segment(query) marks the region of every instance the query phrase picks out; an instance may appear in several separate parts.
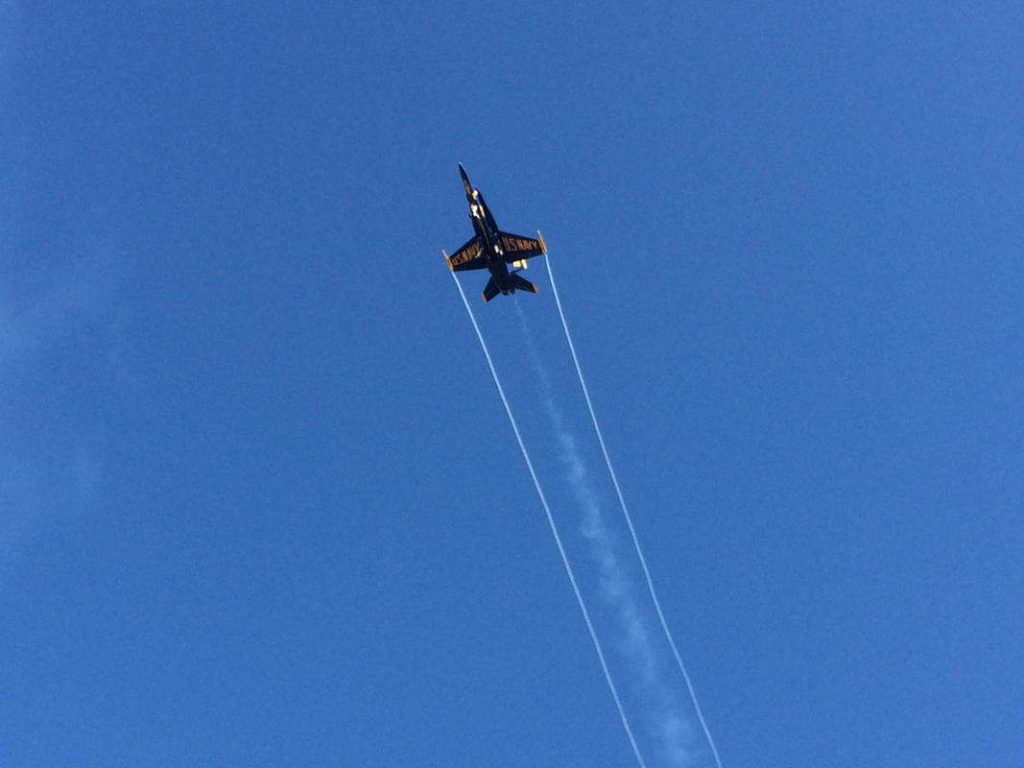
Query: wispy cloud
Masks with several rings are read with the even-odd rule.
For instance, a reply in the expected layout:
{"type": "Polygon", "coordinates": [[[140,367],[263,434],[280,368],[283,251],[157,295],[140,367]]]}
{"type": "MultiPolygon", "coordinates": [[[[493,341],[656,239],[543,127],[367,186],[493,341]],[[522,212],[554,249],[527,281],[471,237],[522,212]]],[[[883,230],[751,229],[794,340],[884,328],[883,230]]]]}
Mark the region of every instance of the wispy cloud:
{"type": "MultiPolygon", "coordinates": [[[[24,426],[36,409],[54,407],[37,399],[36,392],[58,382],[63,375],[80,375],[81,361],[66,358],[60,343],[79,334],[89,334],[91,354],[102,357],[103,328],[117,283],[118,260],[105,251],[97,251],[98,243],[91,235],[84,254],[60,259],[56,266],[53,259],[42,259],[19,272],[9,265],[0,272],[0,386],[7,406],[23,418],[0,423],[0,560],[10,560],[25,551],[30,542],[52,525],[72,520],[84,513],[94,501],[102,482],[104,461],[94,436],[101,431],[92,416],[74,426],[62,421],[55,431],[43,426],[29,430],[24,426]]],[[[69,385],[66,397],[74,398],[77,388],[69,385]]]]}
{"type": "MultiPolygon", "coordinates": [[[[22,9],[20,4],[14,0],[0,0],[0,73],[12,73],[12,64],[20,44],[19,36],[22,25],[22,9]]],[[[0,95],[10,88],[9,76],[0,75],[0,95]]]]}
{"type": "Polygon", "coordinates": [[[18,457],[5,454],[0,461],[0,561],[16,558],[34,538],[50,525],[70,522],[85,513],[93,502],[102,480],[103,466],[95,451],[84,446],[77,446],[67,454],[45,459],[37,456],[18,457]]]}
{"type": "Polygon", "coordinates": [[[6,281],[5,290],[0,295],[0,370],[32,351],[49,346],[58,341],[99,310],[112,289],[112,282],[108,273],[109,265],[92,260],[77,260],[61,266],[59,273],[48,275],[42,268],[30,278],[32,284],[15,293],[11,290],[13,281],[6,281]]]}

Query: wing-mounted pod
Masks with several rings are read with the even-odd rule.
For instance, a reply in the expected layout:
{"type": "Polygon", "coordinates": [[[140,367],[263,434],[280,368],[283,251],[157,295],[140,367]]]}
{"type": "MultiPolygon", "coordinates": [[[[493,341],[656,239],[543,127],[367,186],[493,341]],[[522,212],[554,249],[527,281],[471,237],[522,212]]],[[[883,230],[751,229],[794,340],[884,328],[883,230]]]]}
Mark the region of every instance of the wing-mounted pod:
{"type": "Polygon", "coordinates": [[[513,270],[525,270],[529,267],[527,259],[537,255],[546,255],[547,251],[546,244],[539,230],[537,232],[536,246],[536,250],[532,251],[528,251],[528,255],[524,258],[512,261],[510,265],[513,270]]]}

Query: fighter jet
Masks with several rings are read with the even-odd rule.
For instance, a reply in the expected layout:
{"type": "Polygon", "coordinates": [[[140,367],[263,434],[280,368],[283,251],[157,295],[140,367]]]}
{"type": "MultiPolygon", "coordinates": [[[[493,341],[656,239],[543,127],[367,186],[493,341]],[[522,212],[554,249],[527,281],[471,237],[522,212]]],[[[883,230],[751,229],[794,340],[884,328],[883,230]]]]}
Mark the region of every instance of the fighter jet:
{"type": "Polygon", "coordinates": [[[482,269],[489,269],[491,276],[482,294],[485,302],[489,302],[499,293],[506,295],[521,290],[536,293],[537,287],[517,273],[527,267],[527,259],[546,253],[546,244],[538,231],[536,239],[500,231],[479,190],[472,186],[464,168],[459,163],[459,169],[469,206],[469,214],[475,233],[472,238],[449,257],[446,252],[442,251],[450,269],[454,272],[482,269]]]}

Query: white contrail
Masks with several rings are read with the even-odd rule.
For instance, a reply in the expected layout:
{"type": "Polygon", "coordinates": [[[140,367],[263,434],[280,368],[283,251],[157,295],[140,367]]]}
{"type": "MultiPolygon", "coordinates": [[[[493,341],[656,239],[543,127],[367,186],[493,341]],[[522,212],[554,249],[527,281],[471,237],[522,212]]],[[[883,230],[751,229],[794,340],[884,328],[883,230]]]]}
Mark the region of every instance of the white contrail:
{"type": "Polygon", "coordinates": [[[548,253],[545,260],[547,271],[553,294],[572,358],[604,459],[630,532],[661,627],[669,644],[678,667],[685,682],[700,723],[713,754],[717,768],[723,768],[717,749],[698,702],[694,688],[668,626],[654,587],[653,581],[631,517],[602,435],[560,300],[548,253]]]}
{"type": "Polygon", "coordinates": [[[457,276],[452,271],[452,277],[455,282],[481,346],[500,397],[544,511],[572,588],[597,654],[602,670],[638,764],[642,768],[646,766],[624,711],[618,692],[610,674],[600,642],[597,637],[588,611],[578,586],[547,501],[542,489],[500,381],[485,341],[457,276]]]}
{"type": "Polygon", "coordinates": [[[590,544],[592,557],[599,566],[601,591],[604,598],[614,609],[614,614],[622,634],[622,651],[634,666],[642,682],[644,707],[656,721],[656,730],[668,763],[675,766],[690,766],[692,757],[686,745],[691,738],[689,725],[676,709],[676,705],[662,681],[653,645],[635,597],[630,578],[626,574],[618,555],[618,537],[606,526],[601,502],[589,478],[588,469],[564,415],[555,400],[548,373],[541,360],[521,307],[516,300],[515,305],[528,356],[544,396],[544,405],[561,448],[561,454],[567,473],[565,478],[583,514],[580,533],[590,544]]]}

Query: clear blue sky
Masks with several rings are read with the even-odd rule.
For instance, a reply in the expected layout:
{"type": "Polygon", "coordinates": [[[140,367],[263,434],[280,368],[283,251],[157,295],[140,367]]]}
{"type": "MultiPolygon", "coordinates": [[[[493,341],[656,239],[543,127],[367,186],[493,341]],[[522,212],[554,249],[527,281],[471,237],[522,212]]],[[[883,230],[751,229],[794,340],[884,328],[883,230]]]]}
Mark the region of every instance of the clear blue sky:
{"type": "MultiPolygon", "coordinates": [[[[455,163],[462,161],[506,230],[545,233],[598,411],[672,625],[726,766],[962,768],[1024,764],[1024,359],[1023,16],[1018,3],[862,3],[833,7],[654,3],[630,4],[360,3],[45,3],[0,1],[0,766],[628,766],[634,763],[550,535],[441,253],[471,234],[455,163]]],[[[484,306],[473,274],[464,282],[527,416],[537,413],[508,298],[484,306]]],[[[530,271],[543,293],[519,300],[565,408],[579,408],[543,270],[530,271]]]]}

